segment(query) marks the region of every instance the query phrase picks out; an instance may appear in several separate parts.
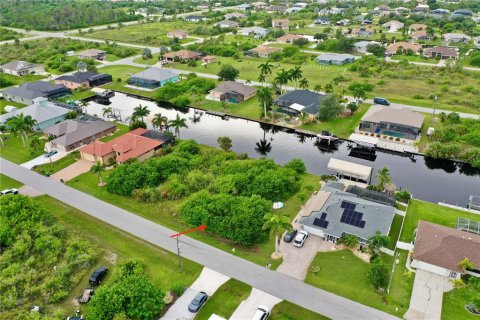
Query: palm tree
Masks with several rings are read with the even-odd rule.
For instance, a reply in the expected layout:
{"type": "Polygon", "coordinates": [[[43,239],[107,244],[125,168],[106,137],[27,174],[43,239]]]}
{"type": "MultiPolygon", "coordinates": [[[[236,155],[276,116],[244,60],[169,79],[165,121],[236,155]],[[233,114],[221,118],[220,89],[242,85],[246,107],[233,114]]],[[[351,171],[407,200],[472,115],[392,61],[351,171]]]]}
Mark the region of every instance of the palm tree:
{"type": "Polygon", "coordinates": [[[180,118],[179,114],[177,112],[176,119],[172,120],[169,121],[169,125],[173,127],[174,127],[175,133],[178,138],[180,138],[180,128],[188,128],[187,124],[186,123],[186,119],[184,118],[180,118]]]}
{"type": "Polygon", "coordinates": [[[148,116],[150,113],[150,111],[147,106],[142,106],[140,103],[140,105],[134,108],[134,111],[132,115],[132,118],[136,118],[140,117],[142,122],[144,122],[144,117],[148,116]]]}
{"type": "Polygon", "coordinates": [[[475,264],[468,258],[466,257],[458,263],[458,265],[463,271],[464,272],[468,269],[472,270],[475,269],[475,264]]]}
{"type": "Polygon", "coordinates": [[[86,114],[86,107],[87,107],[89,103],[87,101],[83,100],[80,103],[81,112],[84,114],[86,114]]]}
{"type": "Polygon", "coordinates": [[[266,76],[264,74],[260,74],[258,78],[258,81],[261,83],[265,83],[266,81],[266,76]]]}
{"type": "Polygon", "coordinates": [[[106,170],[103,164],[99,160],[96,164],[91,167],[90,172],[90,173],[94,174],[98,174],[99,182],[99,186],[100,186],[104,185],[101,173],[106,170]]]}
{"type": "Polygon", "coordinates": [[[343,243],[346,247],[351,248],[353,248],[359,244],[359,242],[358,237],[352,234],[347,234],[341,238],[341,243],[343,243]]]}
{"type": "Polygon", "coordinates": [[[322,85],[320,84],[316,84],[314,87],[314,91],[318,93],[322,90],[322,85]]]}
{"type": "Polygon", "coordinates": [[[384,191],[386,186],[392,182],[392,180],[389,169],[387,167],[383,167],[383,168],[379,170],[376,177],[377,183],[377,189],[381,191],[384,191]]]}
{"type": "Polygon", "coordinates": [[[158,127],[160,130],[161,132],[162,130],[164,125],[167,125],[168,121],[168,118],[160,113],[156,113],[158,114],[155,114],[153,119],[152,120],[152,124],[154,129],[158,127]]]}
{"type": "Polygon", "coordinates": [[[26,146],[26,142],[28,142],[28,137],[26,132],[28,128],[27,127],[23,113],[18,115],[7,120],[6,124],[10,129],[10,130],[16,138],[17,137],[19,133],[24,147],[26,146]]]}
{"type": "Polygon", "coordinates": [[[105,119],[106,115],[110,115],[114,112],[113,111],[111,107],[104,107],[106,108],[102,108],[102,114],[105,119]]]}
{"type": "Polygon", "coordinates": [[[299,83],[300,88],[304,89],[308,89],[309,85],[309,81],[305,78],[302,78],[299,83]]]}
{"type": "Polygon", "coordinates": [[[36,152],[40,151],[38,149],[41,144],[41,142],[38,136],[34,136],[30,141],[30,147],[33,148],[36,152]]]}
{"type": "Polygon", "coordinates": [[[277,72],[274,82],[279,85],[280,89],[280,92],[283,93],[283,88],[282,90],[283,85],[287,85],[291,78],[291,76],[290,72],[284,69],[282,69],[278,72],[277,72]]]}
{"type": "Polygon", "coordinates": [[[257,90],[257,96],[260,102],[263,106],[264,112],[264,117],[266,120],[267,116],[267,106],[271,105],[273,101],[272,92],[272,90],[268,87],[262,87],[257,90]]]}
{"type": "Polygon", "coordinates": [[[279,211],[267,213],[264,217],[265,222],[262,228],[264,230],[270,230],[270,234],[275,236],[275,253],[278,253],[279,234],[285,230],[291,228],[290,219],[288,215],[280,213],[279,211]]]}
{"type": "Polygon", "coordinates": [[[0,144],[3,148],[4,144],[4,133],[7,129],[6,130],[6,126],[0,124],[0,144]]]}
{"type": "Polygon", "coordinates": [[[300,67],[299,66],[295,66],[294,69],[289,70],[289,80],[293,80],[295,83],[295,91],[297,88],[298,84],[298,80],[302,79],[303,73],[300,67]]]}
{"type": "Polygon", "coordinates": [[[266,62],[261,64],[257,67],[260,69],[260,74],[258,79],[260,83],[265,83],[266,79],[266,76],[272,74],[272,69],[273,65],[268,61],[266,62]]]}
{"type": "Polygon", "coordinates": [[[388,244],[390,240],[388,236],[387,235],[383,235],[380,231],[376,231],[375,235],[371,237],[368,241],[368,246],[371,252],[375,252],[379,250],[380,248],[388,246],[388,244]]]}
{"type": "Polygon", "coordinates": [[[276,115],[279,109],[278,105],[274,104],[273,104],[271,108],[272,118],[272,119],[275,124],[276,119],[276,115]]]}
{"type": "Polygon", "coordinates": [[[357,110],[358,108],[360,99],[367,99],[366,92],[363,86],[359,85],[352,87],[352,89],[353,97],[356,98],[357,110]]]}
{"type": "MultiPolygon", "coordinates": [[[[35,128],[37,125],[37,120],[32,118],[32,116],[28,115],[24,117],[24,122],[28,132],[35,132],[35,128]]],[[[28,135],[27,137],[27,142],[28,140],[28,135]]]]}
{"type": "Polygon", "coordinates": [[[307,121],[309,116],[308,115],[307,113],[303,112],[301,112],[299,116],[299,119],[303,125],[306,121],[307,121]]]}

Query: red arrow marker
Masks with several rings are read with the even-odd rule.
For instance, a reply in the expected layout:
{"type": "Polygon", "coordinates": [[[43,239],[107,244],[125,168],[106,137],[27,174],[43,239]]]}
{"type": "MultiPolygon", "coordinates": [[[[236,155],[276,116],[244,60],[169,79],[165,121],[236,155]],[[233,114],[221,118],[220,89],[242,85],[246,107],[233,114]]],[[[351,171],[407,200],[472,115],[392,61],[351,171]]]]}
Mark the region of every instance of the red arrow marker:
{"type": "Polygon", "coordinates": [[[174,238],[184,234],[191,233],[197,231],[202,231],[206,229],[207,227],[204,225],[200,225],[199,227],[192,229],[184,231],[183,232],[171,235],[170,237],[174,238]]]}

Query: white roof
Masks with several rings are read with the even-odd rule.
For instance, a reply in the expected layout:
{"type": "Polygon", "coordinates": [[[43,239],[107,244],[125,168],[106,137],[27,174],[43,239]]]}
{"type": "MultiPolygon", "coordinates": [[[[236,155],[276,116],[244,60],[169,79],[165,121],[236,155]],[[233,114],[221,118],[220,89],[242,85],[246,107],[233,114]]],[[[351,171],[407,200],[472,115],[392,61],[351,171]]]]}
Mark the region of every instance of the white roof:
{"type": "Polygon", "coordinates": [[[288,107],[297,111],[301,111],[306,107],[302,105],[297,103],[294,103],[288,107]]]}
{"type": "Polygon", "coordinates": [[[340,173],[340,174],[355,178],[359,178],[363,180],[368,181],[371,175],[373,168],[371,167],[358,164],[337,159],[331,158],[328,164],[328,169],[332,171],[340,173]]]}

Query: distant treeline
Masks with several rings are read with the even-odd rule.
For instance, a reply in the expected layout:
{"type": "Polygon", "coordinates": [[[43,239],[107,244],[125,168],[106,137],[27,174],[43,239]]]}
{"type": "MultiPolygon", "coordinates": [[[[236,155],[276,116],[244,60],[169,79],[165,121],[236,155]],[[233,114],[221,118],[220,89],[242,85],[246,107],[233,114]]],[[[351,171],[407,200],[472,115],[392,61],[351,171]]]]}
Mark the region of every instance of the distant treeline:
{"type": "Polygon", "coordinates": [[[2,25],[33,30],[62,30],[69,29],[84,28],[95,25],[109,24],[135,20],[140,18],[134,14],[135,9],[129,7],[124,4],[118,3],[94,1],[89,0],[85,1],[61,0],[2,0],[0,3],[0,20],[2,25]]]}

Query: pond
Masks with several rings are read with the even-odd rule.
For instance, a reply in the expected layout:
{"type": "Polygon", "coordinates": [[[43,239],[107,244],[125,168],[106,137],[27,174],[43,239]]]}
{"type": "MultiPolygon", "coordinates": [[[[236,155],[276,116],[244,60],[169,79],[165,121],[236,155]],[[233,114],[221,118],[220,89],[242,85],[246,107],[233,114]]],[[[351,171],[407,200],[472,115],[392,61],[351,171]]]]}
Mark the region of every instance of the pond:
{"type": "MultiPolygon", "coordinates": [[[[193,139],[202,144],[218,147],[217,138],[223,136],[229,136],[233,142],[232,150],[238,153],[246,153],[251,157],[260,157],[265,156],[283,164],[294,158],[299,158],[304,161],[308,172],[319,175],[328,174],[327,165],[331,157],[374,167],[373,179],[377,170],[385,166],[389,168],[395,185],[403,189],[409,190],[415,198],[437,203],[444,202],[465,207],[471,194],[480,194],[480,171],[468,165],[446,160],[436,160],[417,156],[413,158],[381,151],[376,151],[376,157],[371,161],[354,156],[348,141],[343,141],[334,148],[330,148],[318,145],[315,138],[299,134],[283,128],[237,118],[222,119],[221,117],[192,109],[177,110],[166,104],[159,105],[155,102],[144,100],[117,92],[111,100],[110,106],[117,114],[121,115],[122,121],[128,123],[134,107],[140,104],[149,108],[151,112],[146,120],[150,120],[157,112],[173,120],[177,113],[182,117],[187,119],[188,128],[181,128],[180,133],[180,139],[193,139]]],[[[87,108],[88,113],[96,114],[101,118],[104,106],[92,101],[87,108]]]]}

